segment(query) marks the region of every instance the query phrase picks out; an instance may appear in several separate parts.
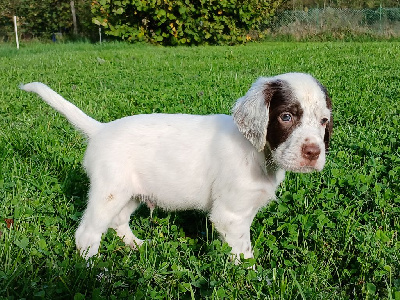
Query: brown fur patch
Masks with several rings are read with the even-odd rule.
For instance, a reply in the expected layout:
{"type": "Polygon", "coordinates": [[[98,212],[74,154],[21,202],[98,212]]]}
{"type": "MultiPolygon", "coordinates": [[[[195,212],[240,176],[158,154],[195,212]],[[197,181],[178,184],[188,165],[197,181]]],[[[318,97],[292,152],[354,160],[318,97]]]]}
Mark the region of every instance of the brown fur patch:
{"type": "Polygon", "coordinates": [[[327,90],[318,80],[317,82],[321,89],[324,93],[327,107],[331,112],[331,116],[329,121],[327,125],[326,126],[324,138],[325,148],[326,152],[328,152],[330,139],[332,135],[333,131],[333,125],[332,106],[332,102],[327,90]]]}
{"type": "Polygon", "coordinates": [[[326,126],[324,138],[326,152],[327,151],[329,150],[330,137],[331,138],[333,131],[333,126],[332,107],[332,102],[326,90],[325,91],[326,99],[326,103],[328,108],[331,112],[331,116],[329,121],[327,125],[326,126]]]}
{"type": "Polygon", "coordinates": [[[271,149],[274,150],[290,136],[294,129],[300,125],[302,114],[303,116],[303,111],[298,101],[291,92],[289,85],[280,79],[274,83],[273,90],[273,94],[269,102],[269,121],[267,135],[266,137],[271,149]],[[290,113],[292,117],[292,122],[288,123],[284,123],[279,119],[282,113],[290,113]]]}

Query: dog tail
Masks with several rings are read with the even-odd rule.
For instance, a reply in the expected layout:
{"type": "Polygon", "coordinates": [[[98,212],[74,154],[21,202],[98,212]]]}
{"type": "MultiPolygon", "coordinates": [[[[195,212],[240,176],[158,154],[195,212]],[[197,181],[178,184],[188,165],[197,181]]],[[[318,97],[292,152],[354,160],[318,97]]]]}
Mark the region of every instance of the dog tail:
{"type": "Polygon", "coordinates": [[[103,124],[90,117],[74,105],[66,100],[60,95],[44,84],[39,82],[33,82],[19,86],[24,91],[37,93],[40,97],[52,107],[59,112],[65,116],[76,128],[83,133],[89,138],[95,134],[102,126],[103,124]]]}

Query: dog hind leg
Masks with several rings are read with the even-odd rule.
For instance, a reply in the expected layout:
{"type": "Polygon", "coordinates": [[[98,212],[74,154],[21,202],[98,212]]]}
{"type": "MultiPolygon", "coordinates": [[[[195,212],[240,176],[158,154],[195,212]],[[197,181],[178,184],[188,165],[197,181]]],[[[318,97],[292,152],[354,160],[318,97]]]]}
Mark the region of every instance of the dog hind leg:
{"type": "Polygon", "coordinates": [[[79,226],[75,234],[76,245],[82,257],[87,259],[97,254],[103,233],[113,224],[113,220],[120,214],[122,210],[126,210],[126,205],[130,209],[134,209],[133,204],[128,204],[131,200],[131,196],[126,192],[112,193],[104,191],[106,190],[100,185],[90,187],[88,204],[79,226]]]}
{"type": "Polygon", "coordinates": [[[112,228],[114,228],[118,236],[123,240],[125,244],[135,249],[136,249],[142,245],[143,241],[135,236],[129,226],[130,217],[133,212],[137,209],[140,203],[136,198],[132,198],[122,209],[118,215],[113,218],[112,223],[112,228]]]}

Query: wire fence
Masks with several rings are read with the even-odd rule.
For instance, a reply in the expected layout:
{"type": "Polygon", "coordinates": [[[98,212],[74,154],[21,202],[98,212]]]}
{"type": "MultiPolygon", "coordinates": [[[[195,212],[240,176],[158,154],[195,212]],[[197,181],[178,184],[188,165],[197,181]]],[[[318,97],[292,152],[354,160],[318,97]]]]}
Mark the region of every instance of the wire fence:
{"type": "Polygon", "coordinates": [[[357,35],[362,34],[385,38],[393,38],[400,37],[400,8],[391,8],[365,9],[347,9],[327,7],[328,8],[316,8],[305,10],[297,10],[285,11],[278,13],[271,27],[271,32],[276,35],[291,35],[300,38],[311,35],[328,34],[338,34],[349,33],[357,35]]]}

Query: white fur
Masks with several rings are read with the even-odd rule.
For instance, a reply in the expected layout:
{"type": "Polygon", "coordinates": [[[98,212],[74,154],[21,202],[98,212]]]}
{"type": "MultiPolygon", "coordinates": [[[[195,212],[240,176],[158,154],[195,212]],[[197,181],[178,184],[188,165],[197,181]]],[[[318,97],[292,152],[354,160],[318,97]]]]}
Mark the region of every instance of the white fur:
{"type": "Polygon", "coordinates": [[[54,108],[63,114],[80,130],[88,136],[89,142],[83,162],[91,182],[87,207],[76,233],[76,244],[82,255],[87,258],[97,254],[102,235],[109,227],[114,228],[123,241],[134,248],[141,245],[143,241],[134,236],[129,226],[130,216],[142,202],[152,207],[156,206],[169,210],[197,209],[209,212],[209,217],[224,240],[232,247],[232,253],[236,255],[243,253],[245,258],[252,257],[250,226],[258,210],[275,198],[275,190],[284,178],[284,168],[298,171],[321,170],[325,162],[325,151],[320,156],[320,160],[313,166],[301,166],[304,162],[301,157],[299,148],[307,137],[323,148],[323,131],[318,119],[329,115],[316,84],[305,74],[282,76],[291,83],[305,109],[305,122],[294,133],[281,148],[271,152],[265,142],[268,120],[268,108],[263,103],[263,84],[275,78],[260,78],[246,95],[238,100],[235,111],[251,129],[238,128],[231,115],[211,115],[207,116],[155,114],[130,116],[107,123],[100,123],[89,117],[44,84],[40,83],[29,83],[20,88],[37,93],[54,108]]]}

